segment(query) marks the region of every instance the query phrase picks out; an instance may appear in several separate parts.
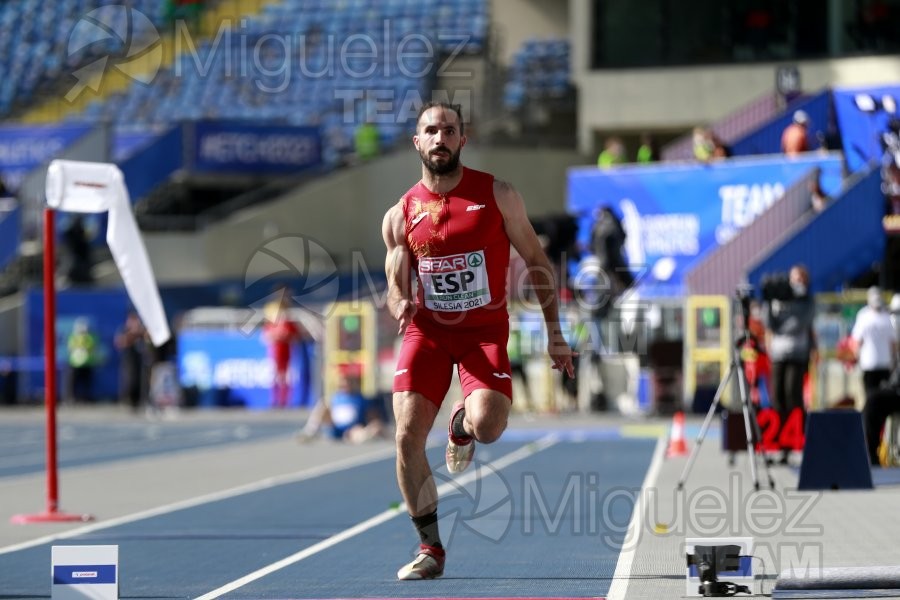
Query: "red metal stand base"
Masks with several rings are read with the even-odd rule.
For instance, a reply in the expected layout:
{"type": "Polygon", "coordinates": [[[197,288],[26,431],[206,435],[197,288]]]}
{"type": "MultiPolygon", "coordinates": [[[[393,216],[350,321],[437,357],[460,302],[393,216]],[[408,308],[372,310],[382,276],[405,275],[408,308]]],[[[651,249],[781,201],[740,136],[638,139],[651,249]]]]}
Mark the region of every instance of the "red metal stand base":
{"type": "Polygon", "coordinates": [[[43,512],[45,513],[15,515],[11,517],[11,524],[18,524],[51,523],[72,522],[87,522],[95,520],[92,515],[85,514],[81,515],[56,512],[43,512]]]}

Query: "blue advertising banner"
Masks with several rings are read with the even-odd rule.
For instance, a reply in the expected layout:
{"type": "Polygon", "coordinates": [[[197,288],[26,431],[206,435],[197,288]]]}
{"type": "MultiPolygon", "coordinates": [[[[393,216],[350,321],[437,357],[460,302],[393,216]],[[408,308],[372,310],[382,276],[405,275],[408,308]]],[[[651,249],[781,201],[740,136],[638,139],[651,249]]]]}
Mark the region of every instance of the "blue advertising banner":
{"type": "Polygon", "coordinates": [[[35,168],[56,156],[92,129],[91,125],[42,126],[6,125],[0,127],[0,174],[9,190],[17,191],[26,175],[35,168]]]}
{"type": "MultiPolygon", "coordinates": [[[[178,361],[179,379],[183,387],[196,387],[200,395],[200,406],[240,406],[252,409],[267,409],[273,407],[273,393],[272,388],[274,367],[259,329],[248,335],[239,331],[227,330],[185,330],[178,334],[178,361]]],[[[311,381],[313,346],[309,344],[294,345],[288,375],[290,388],[289,407],[310,406],[314,403],[311,381]]]]}
{"type": "Polygon", "coordinates": [[[113,134],[112,145],[112,160],[118,164],[130,157],[138,151],[148,145],[163,134],[166,130],[160,130],[157,128],[148,128],[117,128],[113,134]]]}
{"type": "Polygon", "coordinates": [[[874,87],[838,88],[833,91],[834,106],[841,135],[848,168],[851,173],[873,160],[880,161],[884,152],[881,139],[882,134],[887,131],[889,119],[897,118],[897,111],[900,104],[900,85],[874,87]]]}
{"type": "Polygon", "coordinates": [[[644,297],[684,295],[684,277],[697,262],[715,248],[727,242],[782,196],[789,187],[814,168],[821,168],[820,183],[827,194],[834,194],[840,187],[842,166],[840,156],[811,154],[800,158],[766,157],[735,159],[709,164],[664,164],[648,166],[628,166],[614,169],[578,168],[568,171],[567,210],[578,218],[578,245],[588,249],[596,210],[608,204],[620,218],[627,233],[625,249],[630,267],[637,277],[639,290],[644,297]]]}
{"type": "Polygon", "coordinates": [[[194,130],[193,168],[198,171],[246,173],[294,173],[318,166],[321,162],[321,142],[318,129],[314,127],[300,127],[257,125],[232,122],[202,121],[196,123],[194,130]]]}
{"type": "MultiPolygon", "coordinates": [[[[181,126],[175,126],[164,132],[152,134],[152,138],[138,141],[139,135],[135,133],[128,143],[135,143],[127,157],[117,162],[122,171],[132,204],[137,203],[159,185],[169,179],[171,175],[183,167],[183,150],[182,145],[183,135],[181,126]]],[[[125,151],[124,145],[120,150],[125,151]]]]}
{"type": "MultiPolygon", "coordinates": [[[[56,302],[57,313],[56,324],[56,353],[59,372],[60,398],[65,399],[68,394],[68,339],[72,332],[76,321],[80,319],[97,338],[96,358],[90,395],[95,400],[106,400],[119,398],[119,357],[114,343],[116,332],[124,323],[130,303],[124,290],[114,290],[106,292],[65,290],[57,293],[56,302]]],[[[44,355],[43,289],[32,289],[27,292],[25,299],[26,323],[25,356],[39,357],[44,355]]],[[[40,368],[23,373],[23,392],[26,398],[42,397],[44,377],[42,362],[40,368]]]]}
{"type": "Polygon", "coordinates": [[[19,254],[19,248],[21,241],[21,226],[20,221],[21,207],[10,200],[7,201],[8,206],[4,204],[4,200],[0,198],[0,270],[5,269],[8,264],[19,254]]]}

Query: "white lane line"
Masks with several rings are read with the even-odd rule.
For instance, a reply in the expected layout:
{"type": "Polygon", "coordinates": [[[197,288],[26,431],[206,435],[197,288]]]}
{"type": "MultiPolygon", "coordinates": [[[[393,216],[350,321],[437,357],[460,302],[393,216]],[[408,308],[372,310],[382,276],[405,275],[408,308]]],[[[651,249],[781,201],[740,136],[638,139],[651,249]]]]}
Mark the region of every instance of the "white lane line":
{"type": "Polygon", "coordinates": [[[667,437],[659,437],[649,467],[639,493],[636,499],[631,519],[623,541],[626,545],[619,556],[609,591],[606,596],[607,600],[618,600],[625,599],[634,560],[640,536],[644,534],[644,514],[646,507],[644,501],[645,491],[655,486],[663,462],[667,441],[667,437]]]}
{"type": "Polygon", "coordinates": [[[37,546],[59,540],[71,538],[116,526],[189,508],[277,486],[301,481],[385,459],[395,454],[395,447],[390,447],[360,456],[351,457],[289,474],[271,477],[232,488],[195,497],[124,516],[107,520],[57,534],[50,535],[14,545],[0,548],[0,555],[37,546]]]}
{"type": "MultiPolygon", "coordinates": [[[[398,507],[384,511],[352,527],[342,531],[316,544],[276,562],[266,566],[194,599],[195,600],[213,600],[266,576],[321,552],[402,514],[406,514],[405,503],[398,507]]],[[[498,471],[557,443],[559,439],[554,435],[549,435],[532,443],[527,444],[489,464],[498,471]]],[[[480,470],[475,469],[437,488],[439,498],[450,492],[458,490],[460,486],[470,483],[478,476],[480,470]]]]}

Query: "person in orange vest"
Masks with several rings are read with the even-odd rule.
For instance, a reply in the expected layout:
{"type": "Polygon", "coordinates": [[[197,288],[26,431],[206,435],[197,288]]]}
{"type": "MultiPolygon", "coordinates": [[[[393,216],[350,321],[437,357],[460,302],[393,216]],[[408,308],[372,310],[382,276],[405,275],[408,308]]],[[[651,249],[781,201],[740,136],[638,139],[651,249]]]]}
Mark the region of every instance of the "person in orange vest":
{"type": "Polygon", "coordinates": [[[792,123],[783,131],[781,143],[782,151],[788,156],[794,156],[809,150],[808,136],[809,118],[806,111],[798,110],[794,113],[792,123]]]}

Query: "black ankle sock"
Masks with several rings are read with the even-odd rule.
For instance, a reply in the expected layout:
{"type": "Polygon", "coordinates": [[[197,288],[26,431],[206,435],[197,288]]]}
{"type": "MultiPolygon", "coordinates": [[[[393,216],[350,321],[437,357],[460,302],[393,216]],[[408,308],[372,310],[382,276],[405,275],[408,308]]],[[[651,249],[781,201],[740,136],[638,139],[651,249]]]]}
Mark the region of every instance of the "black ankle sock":
{"type": "Polygon", "coordinates": [[[465,408],[461,408],[455,415],[451,423],[451,431],[454,437],[462,439],[468,439],[472,437],[466,432],[464,426],[465,412],[465,408]]]}
{"type": "Polygon", "coordinates": [[[437,511],[433,511],[435,512],[417,517],[410,516],[420,538],[422,544],[438,548],[442,548],[439,533],[437,511]]]}

